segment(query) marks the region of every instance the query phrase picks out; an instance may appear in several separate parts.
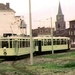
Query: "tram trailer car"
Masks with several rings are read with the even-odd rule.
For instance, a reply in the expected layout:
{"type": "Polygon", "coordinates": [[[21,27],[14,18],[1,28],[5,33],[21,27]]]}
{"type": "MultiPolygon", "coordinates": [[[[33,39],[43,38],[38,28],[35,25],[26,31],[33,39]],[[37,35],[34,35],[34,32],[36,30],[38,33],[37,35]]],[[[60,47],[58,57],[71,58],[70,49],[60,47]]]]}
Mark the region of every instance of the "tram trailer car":
{"type": "MultiPolygon", "coordinates": [[[[28,54],[30,54],[30,38],[28,37],[4,37],[0,38],[0,57],[7,58],[12,57],[16,57],[28,54]]],[[[33,51],[34,53],[34,50],[33,51]]]]}
{"type": "Polygon", "coordinates": [[[56,51],[66,50],[70,50],[70,43],[69,45],[70,38],[66,37],[52,37],[54,38],[50,37],[36,37],[34,38],[35,44],[35,51],[40,53],[43,52],[48,51],[52,51],[52,41],[53,43],[53,50],[56,51]]]}

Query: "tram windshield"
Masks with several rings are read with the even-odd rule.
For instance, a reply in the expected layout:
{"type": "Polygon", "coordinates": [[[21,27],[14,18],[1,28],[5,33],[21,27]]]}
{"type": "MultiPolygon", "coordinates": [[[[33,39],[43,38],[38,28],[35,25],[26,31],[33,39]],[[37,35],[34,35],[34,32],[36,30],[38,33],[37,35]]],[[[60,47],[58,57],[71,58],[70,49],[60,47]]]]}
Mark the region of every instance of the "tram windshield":
{"type": "Polygon", "coordinates": [[[2,41],[2,48],[6,47],[7,49],[8,47],[8,41],[2,41]]]}

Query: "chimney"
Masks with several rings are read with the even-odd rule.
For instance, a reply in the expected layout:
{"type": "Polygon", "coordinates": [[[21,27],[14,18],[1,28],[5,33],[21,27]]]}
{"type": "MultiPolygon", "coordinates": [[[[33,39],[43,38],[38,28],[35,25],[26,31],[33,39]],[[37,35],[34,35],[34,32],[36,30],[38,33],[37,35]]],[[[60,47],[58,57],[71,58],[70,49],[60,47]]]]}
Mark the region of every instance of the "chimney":
{"type": "Polygon", "coordinates": [[[6,3],[7,10],[8,9],[10,8],[10,4],[8,3],[6,3]]]}

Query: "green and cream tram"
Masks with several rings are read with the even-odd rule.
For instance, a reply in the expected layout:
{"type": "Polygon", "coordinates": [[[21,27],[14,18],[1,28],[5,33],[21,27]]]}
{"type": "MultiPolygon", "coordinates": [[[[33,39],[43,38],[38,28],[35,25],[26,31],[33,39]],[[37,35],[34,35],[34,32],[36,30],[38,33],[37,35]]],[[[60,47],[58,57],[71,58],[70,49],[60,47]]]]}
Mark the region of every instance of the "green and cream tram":
{"type": "Polygon", "coordinates": [[[40,52],[47,51],[52,51],[52,47],[53,45],[53,49],[54,51],[59,50],[69,50],[70,49],[69,42],[70,39],[67,37],[52,37],[54,38],[48,37],[36,37],[34,38],[35,44],[35,50],[40,52]],[[53,44],[52,45],[52,43],[53,43],[53,44]]]}
{"type": "Polygon", "coordinates": [[[0,39],[0,56],[19,56],[23,55],[31,53],[30,52],[30,38],[28,37],[3,37],[1,38],[0,39]]]}

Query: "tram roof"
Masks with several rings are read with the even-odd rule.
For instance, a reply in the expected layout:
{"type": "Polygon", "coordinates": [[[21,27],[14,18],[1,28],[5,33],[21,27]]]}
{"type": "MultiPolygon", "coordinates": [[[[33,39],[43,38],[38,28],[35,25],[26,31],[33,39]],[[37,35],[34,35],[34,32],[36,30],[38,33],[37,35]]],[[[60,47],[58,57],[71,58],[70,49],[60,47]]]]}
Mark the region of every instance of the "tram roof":
{"type": "Polygon", "coordinates": [[[19,36],[11,36],[9,37],[1,37],[0,39],[29,39],[29,37],[25,37],[19,36]]]}
{"type": "MultiPolygon", "coordinates": [[[[34,37],[34,39],[51,39],[52,37],[34,37]]],[[[55,39],[71,39],[68,37],[53,37],[54,40],[55,39]]]]}
{"type": "MultiPolygon", "coordinates": [[[[26,37],[18,36],[12,36],[10,37],[1,37],[0,39],[30,39],[30,37],[26,37]]],[[[40,39],[38,40],[43,39],[51,39],[52,37],[33,37],[33,39],[40,39]]],[[[68,37],[53,37],[54,40],[55,39],[71,39],[68,37]]]]}

